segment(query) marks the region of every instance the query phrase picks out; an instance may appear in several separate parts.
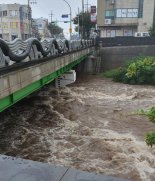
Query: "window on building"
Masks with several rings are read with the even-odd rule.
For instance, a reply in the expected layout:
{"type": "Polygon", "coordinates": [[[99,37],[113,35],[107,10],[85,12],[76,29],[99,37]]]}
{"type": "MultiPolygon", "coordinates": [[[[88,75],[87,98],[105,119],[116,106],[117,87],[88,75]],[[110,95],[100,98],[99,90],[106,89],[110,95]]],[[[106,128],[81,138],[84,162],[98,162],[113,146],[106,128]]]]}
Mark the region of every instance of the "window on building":
{"type": "Polygon", "coordinates": [[[138,18],[138,9],[133,9],[129,8],[131,9],[117,9],[116,12],[116,17],[119,18],[138,18]]]}
{"type": "Polygon", "coordinates": [[[38,24],[38,27],[41,28],[42,28],[42,24],[38,24]]]}
{"type": "Polygon", "coordinates": [[[8,29],[8,23],[2,22],[0,24],[0,28],[7,29],[8,29]]]}
{"type": "Polygon", "coordinates": [[[138,9],[133,9],[133,14],[132,12],[133,18],[137,18],[138,16],[138,9]]]}
{"type": "Polygon", "coordinates": [[[3,11],[3,16],[7,16],[7,11],[3,11]]]}
{"type": "Polygon", "coordinates": [[[124,29],[123,34],[125,36],[133,36],[133,32],[132,29],[124,29]]]}
{"type": "Polygon", "coordinates": [[[116,35],[116,30],[106,30],[106,37],[115,37],[116,35]]]}
{"type": "Polygon", "coordinates": [[[10,10],[10,16],[14,16],[13,17],[18,15],[17,11],[15,10],[10,10]]]}
{"type": "Polygon", "coordinates": [[[21,19],[28,19],[28,13],[22,12],[20,14],[21,19]]]}
{"type": "Polygon", "coordinates": [[[118,18],[122,17],[122,13],[121,9],[117,9],[116,12],[116,17],[118,18]]]}
{"type": "Polygon", "coordinates": [[[25,23],[24,22],[24,27],[26,31],[29,29],[29,24],[25,23]]]}
{"type": "Polygon", "coordinates": [[[126,18],[127,16],[127,11],[128,13],[127,9],[122,9],[121,12],[121,16],[122,18],[126,18]]]}
{"type": "Polygon", "coordinates": [[[105,18],[108,19],[114,19],[115,12],[113,11],[115,10],[106,10],[105,13],[105,18]]]}
{"type": "Polygon", "coordinates": [[[3,22],[5,23],[3,23],[3,28],[6,29],[8,29],[8,23],[3,22]]]}
{"type": "Polygon", "coordinates": [[[10,26],[12,29],[17,29],[18,27],[18,23],[16,22],[12,22],[11,21],[10,26]]]}
{"type": "Polygon", "coordinates": [[[132,9],[128,9],[128,12],[127,17],[132,18],[133,15],[131,14],[133,13],[132,9]]]}

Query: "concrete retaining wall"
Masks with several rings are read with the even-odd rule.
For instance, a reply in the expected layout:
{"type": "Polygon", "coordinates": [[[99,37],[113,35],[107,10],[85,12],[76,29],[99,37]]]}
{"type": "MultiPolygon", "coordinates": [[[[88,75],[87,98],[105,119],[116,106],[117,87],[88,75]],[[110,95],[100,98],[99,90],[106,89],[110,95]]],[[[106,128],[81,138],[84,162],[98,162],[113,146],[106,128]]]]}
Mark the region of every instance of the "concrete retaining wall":
{"type": "Polygon", "coordinates": [[[130,59],[137,56],[155,56],[155,45],[146,45],[144,46],[126,46],[108,47],[101,47],[98,56],[101,58],[100,71],[101,72],[115,68],[117,68],[124,65],[124,63],[128,61],[130,59]]]}
{"type": "Polygon", "coordinates": [[[95,51],[89,56],[88,56],[86,60],[77,65],[76,70],[77,72],[82,73],[89,73],[91,74],[100,72],[101,62],[101,57],[98,55],[100,55],[99,50],[99,48],[95,48],[95,51]]]}

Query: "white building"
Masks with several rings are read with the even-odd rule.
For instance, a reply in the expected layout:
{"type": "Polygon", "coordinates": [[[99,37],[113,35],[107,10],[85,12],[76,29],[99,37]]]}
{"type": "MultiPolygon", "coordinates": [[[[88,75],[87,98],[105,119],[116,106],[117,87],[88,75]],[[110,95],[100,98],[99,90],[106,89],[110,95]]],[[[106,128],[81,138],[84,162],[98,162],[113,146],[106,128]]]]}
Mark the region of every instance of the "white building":
{"type": "Polygon", "coordinates": [[[18,38],[22,38],[24,40],[31,36],[31,9],[27,7],[29,6],[27,5],[22,5],[18,4],[14,3],[16,4],[0,4],[0,37],[8,41],[10,41],[18,37],[18,38]]]}
{"type": "Polygon", "coordinates": [[[48,29],[48,19],[42,18],[37,18],[39,19],[34,19],[34,21],[35,21],[38,28],[38,31],[41,38],[50,37],[51,35],[48,29]]]}

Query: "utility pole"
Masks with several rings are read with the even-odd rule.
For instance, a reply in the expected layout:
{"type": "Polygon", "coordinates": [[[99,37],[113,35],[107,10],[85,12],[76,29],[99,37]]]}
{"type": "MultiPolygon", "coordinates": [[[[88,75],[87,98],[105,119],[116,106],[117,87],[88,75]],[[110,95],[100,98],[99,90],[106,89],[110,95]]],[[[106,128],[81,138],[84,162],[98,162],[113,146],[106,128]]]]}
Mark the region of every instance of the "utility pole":
{"type": "Polygon", "coordinates": [[[51,9],[51,14],[49,14],[49,15],[51,19],[51,24],[52,22],[53,17],[54,13],[53,15],[52,11],[51,9]]]}
{"type": "Polygon", "coordinates": [[[28,0],[28,19],[29,23],[28,21],[29,25],[29,37],[31,37],[31,18],[30,5],[30,0],[28,0]]]}
{"type": "Polygon", "coordinates": [[[84,12],[84,0],[82,0],[82,12],[84,12]]]}
{"type": "Polygon", "coordinates": [[[69,31],[70,35],[70,39],[71,41],[72,28],[72,10],[70,4],[65,0],[64,0],[69,7],[70,9],[70,26],[69,31]]]}
{"type": "Polygon", "coordinates": [[[36,4],[37,3],[36,0],[28,0],[28,18],[29,24],[28,22],[29,26],[29,37],[31,37],[31,30],[32,24],[31,19],[32,21],[32,15],[31,11],[30,2],[32,4],[36,4]]]}
{"type": "Polygon", "coordinates": [[[82,29],[81,34],[83,40],[84,37],[84,0],[82,0],[82,29]]]}
{"type": "Polygon", "coordinates": [[[86,7],[88,13],[89,10],[89,5],[92,5],[88,3],[88,0],[87,1],[87,3],[85,4],[87,8],[86,7]]]}
{"type": "Polygon", "coordinates": [[[52,26],[53,16],[55,14],[53,14],[51,9],[51,14],[49,14],[49,15],[51,19],[51,34],[53,38],[53,30],[52,26]]]}
{"type": "Polygon", "coordinates": [[[80,12],[78,7],[78,39],[80,36],[80,12]]]}

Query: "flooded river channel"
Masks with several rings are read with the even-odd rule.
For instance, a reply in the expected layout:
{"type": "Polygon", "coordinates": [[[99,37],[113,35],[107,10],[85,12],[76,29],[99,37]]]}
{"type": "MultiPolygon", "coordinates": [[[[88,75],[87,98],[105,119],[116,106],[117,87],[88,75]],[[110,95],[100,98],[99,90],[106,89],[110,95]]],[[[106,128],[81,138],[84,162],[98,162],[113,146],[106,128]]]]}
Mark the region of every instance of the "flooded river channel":
{"type": "Polygon", "coordinates": [[[155,147],[150,148],[145,144],[144,137],[147,131],[155,131],[155,124],[151,123],[147,117],[134,114],[135,110],[142,108],[147,109],[155,105],[155,87],[151,86],[138,86],[115,83],[110,80],[97,75],[84,75],[79,77],[76,83],[65,88],[58,90],[50,86],[46,87],[41,91],[19,103],[10,109],[0,114],[0,153],[48,163],[76,168],[86,171],[99,173],[128,179],[134,181],[155,181],[155,147]]]}

